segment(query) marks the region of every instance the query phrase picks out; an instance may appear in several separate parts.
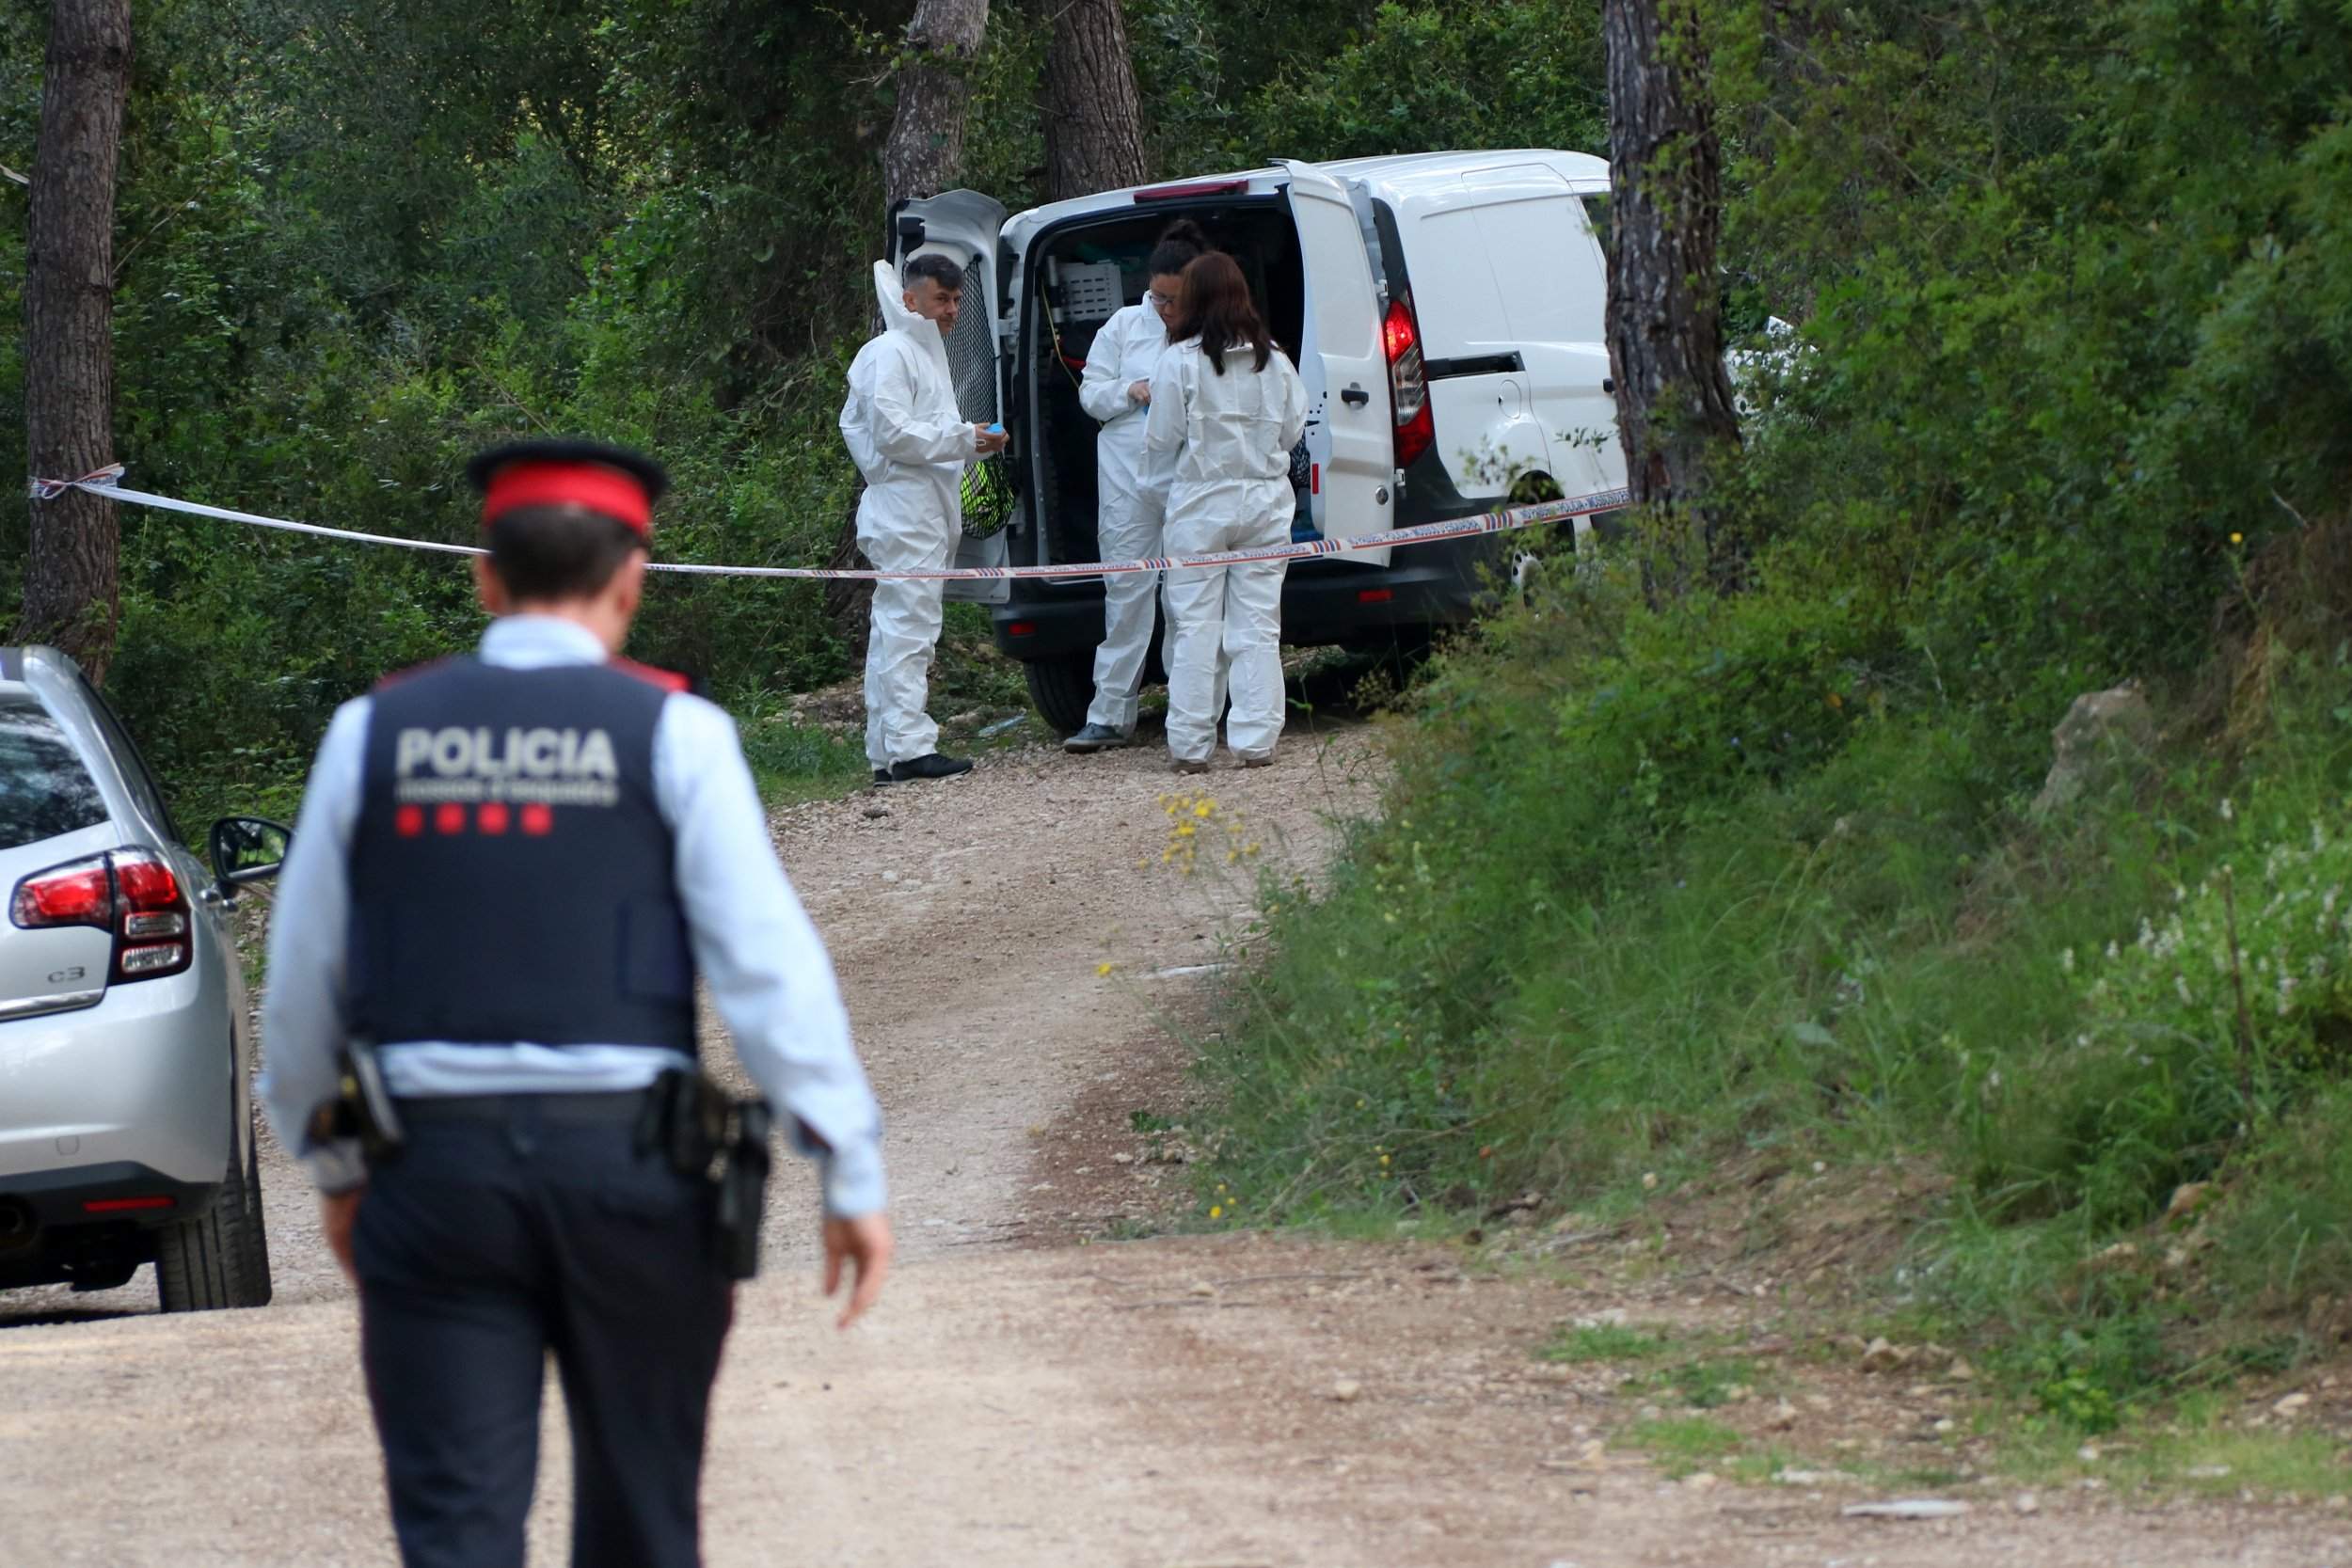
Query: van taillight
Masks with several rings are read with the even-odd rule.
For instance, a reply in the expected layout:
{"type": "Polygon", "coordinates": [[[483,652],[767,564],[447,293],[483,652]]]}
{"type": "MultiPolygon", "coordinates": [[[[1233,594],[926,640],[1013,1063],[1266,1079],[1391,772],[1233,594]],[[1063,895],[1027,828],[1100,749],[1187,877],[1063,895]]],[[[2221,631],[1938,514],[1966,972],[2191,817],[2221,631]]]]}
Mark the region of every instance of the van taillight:
{"type": "Polygon", "coordinates": [[[1428,397],[1417,324],[1407,300],[1401,296],[1391,303],[1383,324],[1383,342],[1390,372],[1394,430],[1394,464],[1398,469],[1406,468],[1434,443],[1434,420],[1428,397]]]}
{"type": "Polygon", "coordinates": [[[109,931],[116,939],[111,978],[118,983],[184,972],[191,960],[190,905],[172,867],[148,850],[123,849],[55,867],[27,877],[16,886],[10,906],[11,922],[21,928],[87,927],[109,931]]]}

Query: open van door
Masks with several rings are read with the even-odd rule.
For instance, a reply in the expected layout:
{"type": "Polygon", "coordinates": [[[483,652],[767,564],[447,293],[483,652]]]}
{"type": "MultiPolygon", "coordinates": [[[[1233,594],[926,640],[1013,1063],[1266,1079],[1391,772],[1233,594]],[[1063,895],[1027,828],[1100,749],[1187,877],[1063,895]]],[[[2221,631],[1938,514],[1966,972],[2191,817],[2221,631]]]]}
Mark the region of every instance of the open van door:
{"type": "MultiPolygon", "coordinates": [[[[1393,420],[1388,365],[1382,341],[1383,309],[1364,227],[1347,193],[1338,182],[1307,163],[1282,161],[1291,180],[1287,194],[1301,251],[1306,294],[1300,369],[1310,394],[1310,453],[1320,468],[1315,520],[1327,538],[1361,538],[1394,529],[1396,473],[1393,420]]],[[[1385,566],[1390,551],[1353,553],[1351,560],[1385,566]]]]}
{"type": "MultiPolygon", "coordinates": [[[[891,261],[898,266],[916,254],[943,254],[963,268],[962,308],[946,345],[959,406],[965,419],[979,424],[1002,420],[996,319],[998,234],[1009,214],[1001,203],[977,191],[958,190],[903,203],[891,214],[891,261]]],[[[1005,525],[1011,514],[1012,475],[1018,471],[1010,449],[966,470],[964,488],[965,529],[953,562],[959,567],[1003,566],[1009,560],[1005,525]]],[[[1001,604],[1009,596],[1009,580],[946,582],[943,593],[947,599],[1001,604]]]]}

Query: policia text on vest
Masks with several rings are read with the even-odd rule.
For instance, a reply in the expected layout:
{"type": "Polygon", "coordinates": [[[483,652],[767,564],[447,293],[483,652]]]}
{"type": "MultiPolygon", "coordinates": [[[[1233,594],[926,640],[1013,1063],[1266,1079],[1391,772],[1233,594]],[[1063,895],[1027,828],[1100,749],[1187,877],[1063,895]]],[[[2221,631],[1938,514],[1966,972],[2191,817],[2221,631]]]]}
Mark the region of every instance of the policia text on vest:
{"type": "Polygon", "coordinates": [[[832,963],[782,871],[733,722],[674,678],[618,658],[643,585],[658,467],[614,449],[539,442],[477,459],[488,554],[474,565],[490,625],[476,653],[394,677],[338,711],[320,748],[275,903],[263,1021],[270,1117],[321,1187],[326,1238],[358,1288],[361,1361],[405,1568],[522,1568],[548,1357],[563,1376],[572,1432],[575,1568],[697,1568],[697,1499],[709,1402],[739,1280],[755,1268],[771,1115],[821,1167],[828,1291],[849,1267],[855,1279],[844,1326],[876,1301],[890,1256],[876,1103],[855,1054],[832,963]],[[695,1006],[702,981],[761,1098],[736,1104],[702,1073],[695,1006]]]}
{"type": "Polygon", "coordinates": [[[395,800],[402,802],[499,801],[610,807],[619,803],[618,770],[611,736],[603,729],[510,728],[498,734],[484,726],[468,729],[453,726],[434,730],[415,728],[401,730],[394,740],[395,800]]]}

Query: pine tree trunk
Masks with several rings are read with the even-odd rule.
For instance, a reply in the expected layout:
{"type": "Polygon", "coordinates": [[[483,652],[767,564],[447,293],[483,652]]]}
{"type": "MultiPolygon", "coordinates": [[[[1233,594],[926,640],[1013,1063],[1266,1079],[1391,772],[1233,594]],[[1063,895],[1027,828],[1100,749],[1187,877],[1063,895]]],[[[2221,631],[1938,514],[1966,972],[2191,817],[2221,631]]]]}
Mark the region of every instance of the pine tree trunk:
{"type": "Polygon", "coordinates": [[[1130,54],[1122,0],[1059,0],[1045,70],[1043,136],[1047,159],[1048,199],[1059,200],[1142,183],[1147,177],[1142,113],[1130,54]]]}
{"type": "Polygon", "coordinates": [[[1729,543],[1718,539],[1705,504],[1708,463],[1740,436],[1724,358],[1716,255],[1721,226],[1720,155],[1706,77],[1708,68],[1694,0],[1604,0],[1613,185],[1610,214],[1608,336],[1621,434],[1633,501],[1692,521],[1710,567],[1723,573],[1729,543]]]}
{"type": "Polygon", "coordinates": [[[961,73],[965,63],[980,48],[988,15],[988,0],[918,0],[907,31],[908,54],[898,73],[896,109],[883,157],[884,208],[894,208],[900,200],[935,195],[958,176],[961,167],[969,87],[961,73]]]}
{"type": "MultiPolygon", "coordinates": [[[[969,87],[961,73],[966,62],[979,50],[985,32],[989,0],[918,0],[907,31],[907,54],[897,73],[894,120],[883,152],[884,212],[893,215],[900,201],[932,196],[948,187],[961,171],[969,87]]],[[[831,583],[823,598],[825,614],[850,645],[863,648],[870,605],[870,583],[831,583]]],[[[844,518],[836,537],[832,564],[843,568],[856,562],[854,513],[844,518]]],[[[872,331],[880,332],[882,325],[878,309],[872,318],[872,331]]]]}
{"type": "MultiPolygon", "coordinates": [[[[31,475],[71,480],[113,462],[111,425],[114,384],[111,325],[115,185],[131,64],[130,0],[54,0],[30,192],[25,293],[25,412],[31,475]]],[[[24,640],[52,641],[75,657],[94,679],[102,678],[111,655],[119,603],[118,524],[112,500],[71,489],[49,500],[33,500],[21,629],[24,640]]]]}

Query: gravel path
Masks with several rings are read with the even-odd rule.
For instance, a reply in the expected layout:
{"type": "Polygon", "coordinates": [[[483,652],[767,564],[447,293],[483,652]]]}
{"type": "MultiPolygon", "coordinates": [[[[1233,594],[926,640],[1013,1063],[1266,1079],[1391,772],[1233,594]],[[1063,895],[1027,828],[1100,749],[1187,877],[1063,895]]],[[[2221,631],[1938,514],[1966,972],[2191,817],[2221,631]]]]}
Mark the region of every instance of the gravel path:
{"type": "MultiPolygon", "coordinates": [[[[1607,1446],[1612,1395],[1529,1354],[1563,1318],[1640,1299],[1608,1281],[1463,1271],[1458,1252],[1241,1236],[1081,1246],[1057,1243],[1152,1202],[1143,1162],[1072,1167],[1069,1149],[1116,1144],[1125,1110],[1166,1090],[1219,935],[1253,903],[1254,884],[1209,853],[1189,878],[1163,864],[1173,789],[1209,795],[1267,862],[1311,872],[1328,852],[1332,822],[1366,809],[1380,770],[1371,730],[1293,737],[1275,769],[1173,781],[1155,750],[1077,760],[1035,751],[993,757],[967,779],[801,805],[778,816],[780,849],[833,948],[885,1111],[903,1263],[879,1313],[853,1334],[834,1334],[811,1286],[813,1184],[793,1167],[771,1205],[771,1269],[743,1292],[718,1397],[706,1501],[711,1563],[1231,1568],[1387,1563],[1508,1568],[1685,1563],[2352,1564],[2344,1517],[2312,1509],[2212,1504],[2135,1509],[2090,1493],[2055,1496],[2029,1516],[1981,1500],[1968,1518],[1925,1524],[1841,1519],[1836,1496],[1677,1484],[1607,1446]]],[[[356,1364],[352,1302],[322,1253],[300,1177],[271,1148],[266,1181],[279,1301],[265,1311],[165,1320],[151,1313],[151,1282],[80,1299],[27,1291],[0,1301],[0,1565],[384,1564],[392,1561],[356,1364]]],[[[550,1402],[532,1562],[560,1563],[568,1505],[559,1418],[550,1402]]]]}

